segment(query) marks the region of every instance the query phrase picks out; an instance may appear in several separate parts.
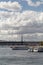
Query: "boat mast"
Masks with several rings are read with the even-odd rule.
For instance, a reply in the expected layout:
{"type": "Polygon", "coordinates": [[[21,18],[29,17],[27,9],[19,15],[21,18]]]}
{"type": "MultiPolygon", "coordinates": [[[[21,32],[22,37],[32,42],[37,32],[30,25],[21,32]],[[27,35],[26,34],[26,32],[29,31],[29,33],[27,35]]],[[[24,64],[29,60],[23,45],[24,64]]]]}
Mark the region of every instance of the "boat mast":
{"type": "Polygon", "coordinates": [[[21,45],[23,45],[23,34],[21,34],[21,45]]]}

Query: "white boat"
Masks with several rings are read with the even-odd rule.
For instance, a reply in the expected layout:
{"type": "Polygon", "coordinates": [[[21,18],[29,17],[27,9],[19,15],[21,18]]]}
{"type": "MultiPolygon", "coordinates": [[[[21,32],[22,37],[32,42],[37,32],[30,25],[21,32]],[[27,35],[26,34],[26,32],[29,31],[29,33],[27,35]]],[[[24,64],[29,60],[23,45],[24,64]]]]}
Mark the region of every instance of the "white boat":
{"type": "Polygon", "coordinates": [[[33,48],[29,48],[28,51],[29,52],[38,52],[38,48],[34,48],[33,50],[33,48]]]}
{"type": "Polygon", "coordinates": [[[38,52],[38,48],[34,48],[33,51],[34,52],[38,52]]]}
{"type": "Polygon", "coordinates": [[[34,49],[30,48],[29,47],[28,52],[33,52],[33,50],[34,49]]]}

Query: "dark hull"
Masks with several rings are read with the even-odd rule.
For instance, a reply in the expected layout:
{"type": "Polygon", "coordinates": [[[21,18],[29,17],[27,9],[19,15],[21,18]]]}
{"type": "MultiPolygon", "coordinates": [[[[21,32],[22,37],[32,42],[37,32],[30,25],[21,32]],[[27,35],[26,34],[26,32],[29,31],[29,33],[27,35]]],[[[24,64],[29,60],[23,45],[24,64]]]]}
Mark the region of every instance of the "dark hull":
{"type": "Polygon", "coordinates": [[[39,52],[43,52],[43,48],[39,48],[38,51],[39,52]]]}
{"type": "Polygon", "coordinates": [[[28,50],[30,48],[24,47],[14,47],[16,48],[12,48],[12,50],[28,50]]]}

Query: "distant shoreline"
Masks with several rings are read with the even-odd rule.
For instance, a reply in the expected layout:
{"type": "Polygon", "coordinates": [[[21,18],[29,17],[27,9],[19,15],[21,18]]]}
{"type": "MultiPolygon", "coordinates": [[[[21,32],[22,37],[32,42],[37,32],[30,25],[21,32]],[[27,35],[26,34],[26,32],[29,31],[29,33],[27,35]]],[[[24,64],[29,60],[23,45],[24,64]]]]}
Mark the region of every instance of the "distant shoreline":
{"type": "Polygon", "coordinates": [[[19,41],[0,41],[0,45],[34,45],[32,46],[36,45],[35,46],[40,44],[42,42],[40,41],[21,41],[23,42],[19,41]]]}

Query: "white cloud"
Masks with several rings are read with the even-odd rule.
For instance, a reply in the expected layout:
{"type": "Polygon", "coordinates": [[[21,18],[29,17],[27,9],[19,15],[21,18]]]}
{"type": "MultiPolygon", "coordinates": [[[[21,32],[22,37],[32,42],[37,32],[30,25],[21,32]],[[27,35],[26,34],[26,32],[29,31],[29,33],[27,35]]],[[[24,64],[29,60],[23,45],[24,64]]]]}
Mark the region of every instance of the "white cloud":
{"type": "Polygon", "coordinates": [[[32,0],[25,0],[23,1],[27,1],[28,5],[31,6],[36,6],[34,7],[39,6],[42,4],[43,4],[43,1],[40,1],[32,2],[32,0]]]}
{"type": "Polygon", "coordinates": [[[11,39],[14,40],[15,37],[15,40],[17,40],[17,39],[20,40],[20,38],[18,39],[19,36],[16,37],[15,34],[18,34],[18,33],[20,34],[21,33],[21,34],[28,34],[29,37],[29,33],[31,35],[30,38],[26,36],[26,39],[29,39],[29,40],[35,40],[36,39],[36,40],[41,40],[42,39],[42,35],[43,35],[42,33],[43,33],[43,12],[30,11],[28,10],[28,11],[24,11],[21,13],[20,12],[5,12],[5,11],[0,11],[0,39],[9,40],[10,39],[11,40],[11,39]],[[41,35],[39,36],[39,34],[41,35]],[[14,36],[14,37],[11,37],[14,36]],[[33,36],[33,39],[32,39],[33,36]],[[35,34],[33,35],[33,34],[35,34]],[[38,34],[37,34],[38,33],[38,34]],[[42,35],[41,34],[42,34],[42,35]],[[37,36],[36,36],[37,35],[37,36]],[[13,38],[13,39],[12,38],[13,38]],[[37,39],[36,38],[37,38],[37,39]],[[40,38],[40,39],[39,39],[40,38]]]}
{"type": "Polygon", "coordinates": [[[43,41],[43,33],[37,33],[33,34],[28,34],[24,35],[24,41],[43,41]]]}
{"type": "Polygon", "coordinates": [[[14,1],[16,2],[7,1],[9,2],[0,2],[0,8],[5,9],[12,11],[18,11],[22,9],[21,3],[20,5],[19,2],[14,1]]]}

